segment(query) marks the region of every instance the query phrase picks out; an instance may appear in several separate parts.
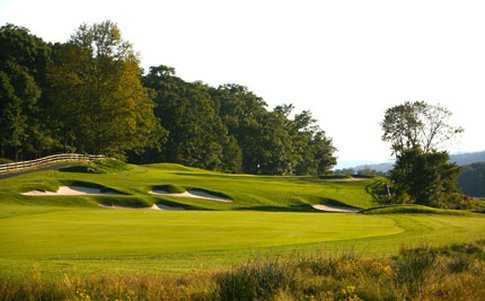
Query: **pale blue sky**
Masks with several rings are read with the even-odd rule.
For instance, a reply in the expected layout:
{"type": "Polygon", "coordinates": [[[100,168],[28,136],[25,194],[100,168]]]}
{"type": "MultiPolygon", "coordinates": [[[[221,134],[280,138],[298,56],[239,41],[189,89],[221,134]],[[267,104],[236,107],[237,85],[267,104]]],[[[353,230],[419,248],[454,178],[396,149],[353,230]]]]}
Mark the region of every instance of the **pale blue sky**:
{"type": "Polygon", "coordinates": [[[163,64],[175,67],[180,76],[188,80],[201,80],[213,85],[231,82],[243,84],[263,97],[271,106],[291,102],[299,109],[310,109],[320,121],[320,125],[334,140],[340,160],[358,160],[385,161],[390,157],[388,146],[380,141],[381,132],[379,125],[385,108],[406,100],[424,100],[445,105],[455,113],[456,122],[465,128],[465,134],[448,148],[453,152],[485,150],[485,17],[485,7],[482,1],[373,0],[337,1],[230,1],[226,0],[214,1],[181,0],[173,1],[54,1],[0,0],[0,24],[11,23],[28,27],[35,34],[49,41],[65,41],[81,22],[97,22],[107,19],[117,22],[121,28],[125,38],[133,42],[136,50],[140,52],[143,66],[163,64]]]}

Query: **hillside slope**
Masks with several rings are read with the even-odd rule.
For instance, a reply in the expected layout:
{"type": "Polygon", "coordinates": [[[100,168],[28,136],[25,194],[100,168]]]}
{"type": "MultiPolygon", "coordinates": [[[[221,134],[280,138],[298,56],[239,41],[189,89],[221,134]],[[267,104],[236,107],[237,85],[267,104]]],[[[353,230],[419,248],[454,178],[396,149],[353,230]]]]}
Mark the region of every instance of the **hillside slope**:
{"type": "Polygon", "coordinates": [[[35,190],[49,190],[54,191],[64,185],[98,186],[125,194],[117,196],[83,196],[84,201],[83,205],[99,203],[122,204],[132,203],[138,207],[150,206],[154,204],[181,206],[187,209],[220,210],[236,210],[246,209],[271,210],[314,211],[310,205],[337,202],[360,208],[368,208],[373,205],[371,197],[365,191],[365,187],[370,181],[330,181],[313,177],[256,176],[241,174],[227,174],[193,168],[175,164],[153,164],[149,165],[128,165],[127,170],[105,173],[88,173],[85,169],[76,167],[36,172],[0,180],[0,201],[14,200],[20,203],[36,204],[49,202],[60,203],[60,198],[50,197],[39,200],[39,197],[24,196],[19,193],[35,190]],[[177,186],[183,189],[201,189],[210,193],[224,195],[231,199],[230,203],[213,202],[205,200],[157,195],[150,193],[151,190],[168,185],[177,186]]]}
{"type": "MultiPolygon", "coordinates": [[[[450,155],[450,162],[455,163],[460,166],[468,165],[474,163],[481,162],[485,162],[485,150],[480,152],[474,152],[459,154],[454,154],[450,155]]],[[[370,164],[366,164],[350,167],[357,171],[361,170],[368,169],[374,170],[380,172],[386,172],[392,169],[394,164],[393,162],[385,162],[383,163],[370,164]]]]}
{"type": "Polygon", "coordinates": [[[470,196],[477,197],[485,197],[485,162],[480,163],[476,163],[466,166],[464,166],[461,174],[459,178],[459,185],[463,192],[464,193],[470,196]]]}

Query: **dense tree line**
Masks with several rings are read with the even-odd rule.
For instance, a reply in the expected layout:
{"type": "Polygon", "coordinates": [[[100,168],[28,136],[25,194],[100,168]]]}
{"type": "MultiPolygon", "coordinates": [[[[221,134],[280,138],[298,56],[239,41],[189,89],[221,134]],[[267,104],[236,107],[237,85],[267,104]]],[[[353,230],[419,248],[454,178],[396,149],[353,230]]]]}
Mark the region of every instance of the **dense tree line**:
{"type": "Polygon", "coordinates": [[[212,87],[201,82],[187,82],[177,76],[173,68],[162,65],[151,67],[145,75],[130,43],[123,40],[116,24],[107,21],[97,24],[80,26],[67,42],[54,44],[45,42],[22,27],[7,25],[0,28],[0,157],[16,160],[29,159],[57,152],[99,153],[128,159],[133,162],[175,162],[197,167],[236,172],[289,175],[320,174],[327,173],[336,161],[332,142],[319,127],[309,111],[295,112],[293,105],[283,105],[270,110],[264,100],[243,86],[232,84],[212,87]]]}

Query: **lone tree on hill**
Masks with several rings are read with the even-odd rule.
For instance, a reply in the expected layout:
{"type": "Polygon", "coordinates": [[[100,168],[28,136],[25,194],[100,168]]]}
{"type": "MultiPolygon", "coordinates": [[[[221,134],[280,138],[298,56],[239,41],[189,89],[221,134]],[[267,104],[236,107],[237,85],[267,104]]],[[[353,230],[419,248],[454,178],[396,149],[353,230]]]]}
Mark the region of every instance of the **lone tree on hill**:
{"type": "Polygon", "coordinates": [[[382,125],[384,133],[381,139],[391,143],[393,152],[396,156],[396,163],[390,174],[390,187],[383,189],[377,185],[372,190],[381,193],[379,199],[389,203],[415,203],[443,207],[452,207],[456,205],[458,193],[457,180],[460,170],[456,164],[449,162],[448,152],[437,149],[464,130],[460,127],[456,127],[450,124],[452,113],[447,109],[439,105],[432,105],[422,101],[409,102],[389,108],[386,112],[382,125]],[[382,198],[382,192],[385,192],[386,196],[382,198]]]}
{"type": "Polygon", "coordinates": [[[411,149],[420,148],[426,153],[434,151],[458,134],[463,132],[462,128],[451,125],[450,121],[452,114],[449,110],[442,106],[429,104],[423,101],[418,101],[414,102],[406,102],[403,104],[392,107],[386,110],[384,119],[381,125],[384,133],[382,139],[387,142],[391,142],[394,154],[398,155],[404,151],[411,149]]]}

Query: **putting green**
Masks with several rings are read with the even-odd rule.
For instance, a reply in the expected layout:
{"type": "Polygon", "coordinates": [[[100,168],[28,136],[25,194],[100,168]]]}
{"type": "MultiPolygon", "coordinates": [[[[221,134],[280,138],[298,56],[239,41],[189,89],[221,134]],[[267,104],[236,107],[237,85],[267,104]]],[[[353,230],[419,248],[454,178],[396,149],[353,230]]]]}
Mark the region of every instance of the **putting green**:
{"type": "Polygon", "coordinates": [[[376,216],[306,213],[271,213],[246,211],[242,212],[205,212],[201,211],[165,212],[131,209],[72,209],[0,219],[0,257],[31,258],[79,256],[84,257],[158,256],[168,253],[184,253],[219,250],[235,250],[264,247],[313,243],[327,241],[346,240],[377,236],[396,234],[404,231],[391,219],[376,216]]]}

